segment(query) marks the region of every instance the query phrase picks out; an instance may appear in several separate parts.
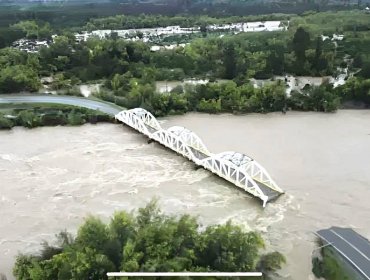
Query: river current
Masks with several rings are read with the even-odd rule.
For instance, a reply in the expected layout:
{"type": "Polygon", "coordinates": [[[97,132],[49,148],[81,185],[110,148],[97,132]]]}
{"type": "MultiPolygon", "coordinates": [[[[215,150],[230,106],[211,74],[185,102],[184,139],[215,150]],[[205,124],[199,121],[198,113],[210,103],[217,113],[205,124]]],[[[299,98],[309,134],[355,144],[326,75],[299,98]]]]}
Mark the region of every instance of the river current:
{"type": "Polygon", "coordinates": [[[197,216],[202,224],[222,223],[230,219],[252,230],[260,230],[266,241],[266,247],[270,250],[278,250],[286,255],[288,263],[281,272],[284,279],[315,279],[311,272],[311,253],[316,248],[314,231],[332,226],[351,227],[370,239],[370,111],[343,110],[334,114],[290,112],[286,114],[254,114],[242,116],[227,115],[188,114],[160,119],[161,125],[167,128],[174,125],[185,126],[199,135],[211,152],[234,151],[245,153],[260,162],[286,193],[263,210],[261,203],[207,171],[200,169],[196,170],[194,164],[155,143],[147,144],[147,138],[122,125],[107,124],[89,125],[78,127],[49,127],[33,129],[16,128],[10,131],[0,131],[0,272],[4,273],[11,279],[11,271],[17,252],[33,252],[39,248],[42,240],[53,241],[56,233],[65,229],[74,233],[85,217],[90,214],[99,216],[106,221],[115,210],[131,210],[144,205],[154,197],[158,198],[161,208],[168,213],[189,213],[197,216]]]}

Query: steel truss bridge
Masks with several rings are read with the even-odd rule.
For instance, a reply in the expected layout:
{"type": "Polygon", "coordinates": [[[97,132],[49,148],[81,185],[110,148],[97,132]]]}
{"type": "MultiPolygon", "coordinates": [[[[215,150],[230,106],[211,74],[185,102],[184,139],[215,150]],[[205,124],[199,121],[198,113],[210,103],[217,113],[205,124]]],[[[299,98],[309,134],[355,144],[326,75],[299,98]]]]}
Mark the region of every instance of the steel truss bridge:
{"type": "Polygon", "coordinates": [[[210,152],[199,137],[193,132],[183,127],[175,126],[164,130],[153,115],[145,109],[139,108],[128,110],[124,110],[115,115],[116,120],[120,121],[145,135],[151,139],[158,142],[163,145],[194,162],[195,164],[204,168],[232,183],[252,195],[262,200],[264,208],[269,201],[276,199],[279,196],[284,193],[273,180],[264,168],[257,162],[246,155],[235,152],[223,152],[218,154],[214,154],[210,152]]]}

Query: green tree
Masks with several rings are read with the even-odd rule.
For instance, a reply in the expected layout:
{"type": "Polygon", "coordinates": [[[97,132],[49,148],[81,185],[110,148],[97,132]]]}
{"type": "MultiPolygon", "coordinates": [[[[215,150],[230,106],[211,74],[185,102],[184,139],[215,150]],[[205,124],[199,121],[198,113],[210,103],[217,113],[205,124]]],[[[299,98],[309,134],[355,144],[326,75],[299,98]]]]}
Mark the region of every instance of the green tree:
{"type": "Polygon", "coordinates": [[[14,48],[3,48],[5,49],[0,49],[0,64],[1,68],[12,66],[20,65],[24,65],[27,63],[28,57],[25,53],[21,51],[14,48]]]}
{"type": "Polygon", "coordinates": [[[209,267],[217,271],[252,271],[256,267],[258,260],[258,250],[264,247],[263,239],[257,234],[253,232],[246,233],[239,227],[234,225],[229,221],[226,225],[221,225],[208,227],[202,236],[196,252],[198,264],[203,267],[209,267]]]}
{"type": "Polygon", "coordinates": [[[353,275],[350,274],[347,270],[343,269],[343,265],[338,257],[335,253],[332,248],[323,248],[321,251],[322,258],[315,257],[312,259],[313,265],[312,271],[316,277],[320,278],[324,278],[328,280],[348,280],[353,279],[353,275]]]}
{"type": "Polygon", "coordinates": [[[109,239],[108,230],[106,226],[100,219],[93,217],[88,217],[83,225],[79,229],[77,234],[76,241],[77,246],[80,246],[84,248],[88,247],[94,249],[98,251],[103,251],[104,248],[109,239]]]}
{"type": "Polygon", "coordinates": [[[17,121],[18,120],[20,123],[20,125],[29,128],[33,128],[41,125],[41,119],[40,115],[36,114],[33,112],[28,110],[24,110],[19,113],[17,121]]]}
{"type": "Polygon", "coordinates": [[[217,113],[221,112],[222,107],[221,106],[221,99],[217,99],[217,100],[214,99],[206,100],[203,98],[202,98],[199,103],[197,107],[197,109],[201,112],[213,113],[217,113]]]}
{"type": "Polygon", "coordinates": [[[306,50],[309,48],[310,44],[310,34],[302,27],[298,27],[298,28],[295,33],[292,42],[292,46],[298,62],[304,62],[306,57],[305,54],[306,50]]]}
{"type": "Polygon", "coordinates": [[[17,30],[21,30],[25,33],[27,38],[30,39],[46,39],[51,37],[52,33],[52,31],[49,23],[46,23],[42,24],[37,22],[33,20],[24,20],[26,21],[21,21],[13,25],[12,24],[12,28],[17,30]]]}
{"type": "Polygon", "coordinates": [[[9,129],[13,127],[14,125],[13,121],[10,119],[4,116],[4,115],[0,113],[0,129],[9,129]]]}
{"type": "Polygon", "coordinates": [[[72,110],[68,115],[67,120],[69,125],[80,125],[85,123],[85,119],[84,119],[83,115],[75,110],[72,110]]]}
{"type": "Polygon", "coordinates": [[[32,269],[34,265],[35,261],[35,257],[31,256],[23,255],[24,254],[19,254],[16,258],[16,264],[13,269],[13,273],[16,277],[17,279],[22,280],[26,280],[31,279],[30,274],[30,269],[32,269]]]}
{"type": "Polygon", "coordinates": [[[121,79],[121,75],[117,74],[116,73],[111,81],[111,86],[113,90],[117,91],[122,85],[121,79]]]}
{"type": "Polygon", "coordinates": [[[19,29],[26,33],[26,37],[30,39],[37,39],[38,37],[38,30],[39,28],[37,23],[35,22],[37,21],[26,20],[28,21],[22,21],[18,23],[13,25],[12,28],[17,29],[19,29]]]}
{"type": "Polygon", "coordinates": [[[261,271],[265,277],[265,279],[274,279],[271,276],[275,271],[281,269],[284,263],[285,265],[286,261],[286,260],[284,256],[280,253],[275,251],[264,255],[260,258],[259,263],[257,266],[259,271],[261,271]]]}
{"type": "Polygon", "coordinates": [[[0,93],[9,93],[23,91],[37,91],[40,86],[40,82],[36,71],[33,69],[24,65],[13,65],[15,66],[10,66],[0,69],[0,93]]]}
{"type": "MultiPolygon", "coordinates": [[[[26,280],[31,279],[49,280],[56,279],[107,279],[106,272],[111,271],[158,271],[254,271],[258,264],[263,264],[266,271],[272,272],[280,268],[284,258],[276,254],[260,258],[260,250],[265,247],[263,240],[257,232],[247,232],[240,227],[229,222],[224,225],[209,226],[203,230],[196,219],[188,215],[181,215],[180,217],[164,215],[158,207],[156,201],[151,201],[147,206],[138,210],[135,215],[116,211],[109,224],[104,224],[99,218],[89,217],[78,231],[76,239],[72,239],[64,233],[59,236],[59,251],[51,254],[40,254],[45,257],[18,255],[14,269],[16,279],[26,280]],[[113,255],[111,245],[116,245],[116,250],[113,255]]],[[[50,248],[46,251],[51,252],[50,248]]]]}
{"type": "Polygon", "coordinates": [[[310,87],[303,92],[292,92],[288,103],[291,108],[298,110],[308,110],[328,112],[332,112],[337,110],[340,104],[340,97],[334,92],[324,86],[318,87],[310,87]]]}
{"type": "Polygon", "coordinates": [[[223,56],[225,71],[225,78],[228,79],[232,79],[235,77],[236,73],[236,58],[235,47],[233,43],[232,42],[228,42],[224,50],[224,56],[223,56]]]}

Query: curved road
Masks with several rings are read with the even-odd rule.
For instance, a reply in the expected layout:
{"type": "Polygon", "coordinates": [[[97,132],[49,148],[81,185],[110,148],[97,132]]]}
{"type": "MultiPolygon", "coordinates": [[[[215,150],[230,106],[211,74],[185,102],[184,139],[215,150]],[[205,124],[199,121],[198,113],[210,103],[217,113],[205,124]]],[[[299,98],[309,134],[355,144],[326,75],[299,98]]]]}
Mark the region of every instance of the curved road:
{"type": "Polygon", "coordinates": [[[92,100],[85,98],[70,96],[64,96],[42,95],[22,95],[14,94],[12,95],[0,95],[0,104],[17,103],[15,104],[32,103],[50,103],[70,105],[96,110],[103,112],[109,115],[114,116],[124,109],[114,104],[101,101],[92,100]]]}

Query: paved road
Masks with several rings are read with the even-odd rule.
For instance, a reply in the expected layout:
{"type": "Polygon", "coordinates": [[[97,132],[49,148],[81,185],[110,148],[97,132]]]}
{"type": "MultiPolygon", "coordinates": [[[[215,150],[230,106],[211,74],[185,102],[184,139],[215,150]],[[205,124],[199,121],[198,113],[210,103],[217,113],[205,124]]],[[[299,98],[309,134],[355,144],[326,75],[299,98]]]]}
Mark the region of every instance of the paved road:
{"type": "Polygon", "coordinates": [[[123,110],[120,107],[113,104],[77,97],[71,96],[64,96],[42,95],[18,95],[12,94],[14,95],[0,95],[0,103],[20,103],[18,104],[27,103],[54,103],[59,104],[72,105],[100,111],[113,116],[123,110]]]}
{"type": "Polygon", "coordinates": [[[332,227],[333,228],[318,231],[317,234],[325,241],[329,243],[345,258],[356,268],[358,272],[364,276],[364,279],[370,279],[370,242],[366,239],[352,230],[344,228],[332,227]]]}

